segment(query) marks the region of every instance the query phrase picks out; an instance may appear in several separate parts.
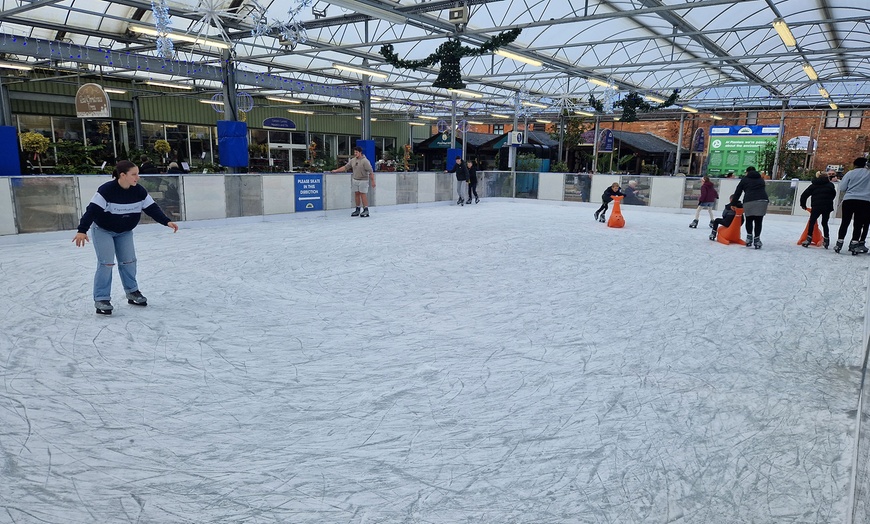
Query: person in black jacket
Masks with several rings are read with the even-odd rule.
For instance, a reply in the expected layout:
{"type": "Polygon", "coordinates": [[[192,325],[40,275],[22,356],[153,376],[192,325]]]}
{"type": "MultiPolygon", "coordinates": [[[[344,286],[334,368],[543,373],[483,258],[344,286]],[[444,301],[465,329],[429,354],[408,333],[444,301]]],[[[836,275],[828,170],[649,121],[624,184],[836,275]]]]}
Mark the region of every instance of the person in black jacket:
{"type": "MultiPolygon", "coordinates": [[[[710,235],[710,240],[716,240],[719,226],[727,227],[730,226],[736,215],[735,208],[743,208],[741,201],[733,202],[733,194],[729,199],[729,203],[725,205],[722,213],[722,217],[714,220],[711,224],[712,231],[710,235]]],[[[745,220],[742,215],[741,216],[741,220],[745,220]]]]}
{"type": "Polygon", "coordinates": [[[457,203],[459,205],[464,205],[465,201],[465,194],[467,190],[466,186],[468,177],[468,172],[462,158],[456,157],[454,166],[450,169],[444,171],[447,172],[455,173],[457,182],[457,190],[459,197],[457,203]]]}
{"type": "Polygon", "coordinates": [[[762,230],[762,222],[767,210],[769,198],[765,188],[765,181],[755,167],[751,166],[746,168],[746,174],[740,181],[732,198],[732,206],[743,197],[743,204],[747,237],[746,242],[747,247],[762,248],[760,237],[762,230]]]}
{"type": "Polygon", "coordinates": [[[121,160],[116,166],[112,174],[113,180],[100,186],[88,205],[81,219],[73,242],[80,248],[90,241],[87,233],[93,224],[92,238],[98,261],[93,290],[95,307],[98,314],[110,315],[113,309],[111,302],[112,269],[117,259],[119,273],[128,303],[139,306],[147,306],[147,300],[140,291],[136,278],[137,261],[133,241],[133,229],[138,225],[142,210],[157,222],[177,231],[179,227],[166,216],[144,187],[139,185],[139,167],[127,160],[121,160]]]}
{"type": "Polygon", "coordinates": [[[816,177],[812,180],[810,186],[806,188],[800,197],[800,205],[802,209],[807,210],[807,202],[808,198],[812,197],[812,204],[806,238],[802,243],[802,247],[807,247],[811,244],[816,222],[820,217],[823,234],[823,247],[828,250],[829,244],[829,229],[828,222],[830,215],[834,208],[834,203],[837,192],[836,188],[826,175],[817,172],[816,177]]]}
{"type": "Polygon", "coordinates": [[[606,189],[602,195],[602,204],[594,214],[595,219],[601,222],[605,222],[605,215],[613,196],[625,196],[617,182],[614,182],[611,186],[606,189]]]}
{"type": "Polygon", "coordinates": [[[473,161],[469,160],[467,163],[468,183],[468,198],[466,203],[470,204],[472,201],[472,192],[474,196],[474,202],[479,204],[479,198],[476,189],[478,182],[477,174],[477,170],[473,161]]]}

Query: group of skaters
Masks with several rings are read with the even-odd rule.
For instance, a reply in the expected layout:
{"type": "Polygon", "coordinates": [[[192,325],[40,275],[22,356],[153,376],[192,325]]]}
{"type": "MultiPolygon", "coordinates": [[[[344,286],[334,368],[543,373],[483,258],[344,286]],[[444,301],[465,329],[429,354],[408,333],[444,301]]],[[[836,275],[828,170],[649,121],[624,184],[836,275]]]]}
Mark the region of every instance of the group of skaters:
{"type": "Polygon", "coordinates": [[[476,165],[470,160],[466,162],[460,157],[457,157],[452,168],[445,170],[445,173],[455,173],[457,184],[456,184],[458,196],[457,204],[461,206],[472,203],[472,194],[474,197],[474,203],[479,203],[480,201],[477,191],[477,186],[478,182],[476,165]]]}
{"type": "MultiPolygon", "coordinates": [[[[758,249],[762,248],[761,234],[769,203],[765,178],[751,165],[746,170],[719,218],[714,217],[713,209],[719,196],[713,183],[707,175],[702,178],[701,191],[694,218],[688,227],[697,228],[702,210],[706,210],[709,215],[711,232],[708,239],[716,240],[719,228],[730,226],[737,214],[736,209],[743,209],[742,218],[746,233],[746,246],[758,249]]],[[[866,167],[867,159],[862,157],[854,160],[854,168],[845,174],[840,182],[839,191],[842,196],[842,219],[834,249],[837,254],[842,250],[850,225],[853,229],[848,249],[852,254],[867,253],[866,239],[870,222],[870,170],[866,167]]],[[[800,196],[800,207],[810,213],[806,239],[800,244],[804,247],[811,245],[817,221],[820,220],[823,237],[822,244],[826,250],[830,244],[829,218],[834,209],[838,190],[827,175],[818,172],[810,185],[800,196]]],[[[602,204],[594,213],[594,219],[604,223],[609,204],[615,196],[625,196],[619,184],[615,182],[602,193],[602,204]]]]}

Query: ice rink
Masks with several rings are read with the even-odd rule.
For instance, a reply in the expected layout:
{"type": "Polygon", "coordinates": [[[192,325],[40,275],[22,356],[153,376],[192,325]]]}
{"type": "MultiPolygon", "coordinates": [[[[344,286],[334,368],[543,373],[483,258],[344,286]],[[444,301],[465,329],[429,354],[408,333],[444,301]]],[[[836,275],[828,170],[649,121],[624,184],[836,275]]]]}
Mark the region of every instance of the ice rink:
{"type": "Polygon", "coordinates": [[[0,336],[0,523],[354,523],[643,523],[718,524],[843,523],[848,513],[870,257],[796,246],[805,222],[800,217],[767,216],[761,250],[710,242],[707,228],[689,229],[690,211],[622,207],[628,225],[618,230],[593,221],[594,204],[486,200],[463,208],[445,203],[375,208],[368,219],[351,218],[348,210],[252,219],[182,223],[179,233],[151,224],[136,228],[140,288],[150,301],[146,309],[127,305],[115,273],[112,316],[95,315],[91,290],[96,263],[93,248],[72,245],[73,231],[0,238],[2,332],[0,336]]]}

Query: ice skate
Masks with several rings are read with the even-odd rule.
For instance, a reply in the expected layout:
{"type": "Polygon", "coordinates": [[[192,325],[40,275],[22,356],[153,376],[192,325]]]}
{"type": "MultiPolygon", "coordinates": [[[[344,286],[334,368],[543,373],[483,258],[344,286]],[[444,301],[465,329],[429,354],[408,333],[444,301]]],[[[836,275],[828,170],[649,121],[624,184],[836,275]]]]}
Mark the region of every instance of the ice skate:
{"type": "Polygon", "coordinates": [[[823,240],[823,245],[824,249],[828,249],[829,247],[829,241],[830,241],[829,237],[824,237],[823,240]]]}
{"type": "Polygon", "coordinates": [[[854,254],[861,254],[866,253],[868,252],[868,248],[866,246],[864,241],[859,241],[856,251],[858,251],[854,254]]]}
{"type": "Polygon", "coordinates": [[[105,300],[101,301],[95,301],[94,306],[95,304],[96,312],[97,314],[108,315],[112,315],[113,306],[109,300],[105,300]]]}
{"type": "Polygon", "coordinates": [[[475,204],[479,204],[480,200],[480,199],[476,197],[475,200],[475,204]]]}
{"type": "Polygon", "coordinates": [[[359,216],[362,217],[369,217],[369,211],[367,207],[365,207],[359,216]]]}
{"type": "Polygon", "coordinates": [[[853,254],[851,255],[856,255],[869,252],[867,247],[866,247],[864,242],[858,241],[851,241],[848,249],[853,254]]]}
{"type": "Polygon", "coordinates": [[[360,215],[360,208],[358,207],[356,207],[355,211],[350,215],[353,217],[355,217],[360,215]]]}
{"type": "Polygon", "coordinates": [[[747,235],[746,240],[746,246],[749,247],[753,247],[753,236],[751,235],[747,235]]]}
{"type": "Polygon", "coordinates": [[[715,228],[715,221],[710,221],[709,223],[709,227],[711,228],[715,228]]]}
{"type": "Polygon", "coordinates": [[[137,290],[137,291],[126,293],[126,297],[129,304],[140,306],[147,306],[147,299],[143,296],[141,292],[137,290]]]}
{"type": "Polygon", "coordinates": [[[717,232],[714,228],[709,236],[709,238],[711,241],[715,241],[717,237],[717,232]]]}
{"type": "Polygon", "coordinates": [[[759,237],[755,236],[753,241],[753,245],[755,249],[761,249],[763,244],[762,243],[759,237]]]}
{"type": "Polygon", "coordinates": [[[457,202],[458,205],[463,206],[464,206],[464,199],[461,197],[460,197],[457,202]]]}
{"type": "Polygon", "coordinates": [[[605,223],[606,219],[605,220],[605,215],[602,213],[599,218],[599,222],[604,223],[605,223]]]}
{"type": "Polygon", "coordinates": [[[594,214],[594,218],[597,222],[599,219],[599,214],[600,214],[597,210],[594,214]]]}
{"type": "Polygon", "coordinates": [[[800,244],[804,247],[807,248],[812,243],[812,239],[810,234],[808,234],[804,241],[800,244]]]}
{"type": "Polygon", "coordinates": [[[843,240],[838,240],[836,241],[834,249],[835,253],[840,253],[841,250],[843,246],[844,242],[843,240]]]}
{"type": "Polygon", "coordinates": [[[698,220],[696,219],[689,224],[689,228],[697,228],[698,224],[698,220]]]}

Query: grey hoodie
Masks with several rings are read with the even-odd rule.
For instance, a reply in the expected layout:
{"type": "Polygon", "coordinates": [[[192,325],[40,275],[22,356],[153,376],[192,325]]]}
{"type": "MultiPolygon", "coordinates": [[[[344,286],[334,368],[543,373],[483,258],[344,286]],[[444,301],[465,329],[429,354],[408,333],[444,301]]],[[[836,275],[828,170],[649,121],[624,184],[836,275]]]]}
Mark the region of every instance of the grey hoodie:
{"type": "Polygon", "coordinates": [[[870,169],[864,168],[857,168],[847,172],[839,184],[839,191],[844,195],[843,200],[857,200],[870,201],[870,169]]]}

